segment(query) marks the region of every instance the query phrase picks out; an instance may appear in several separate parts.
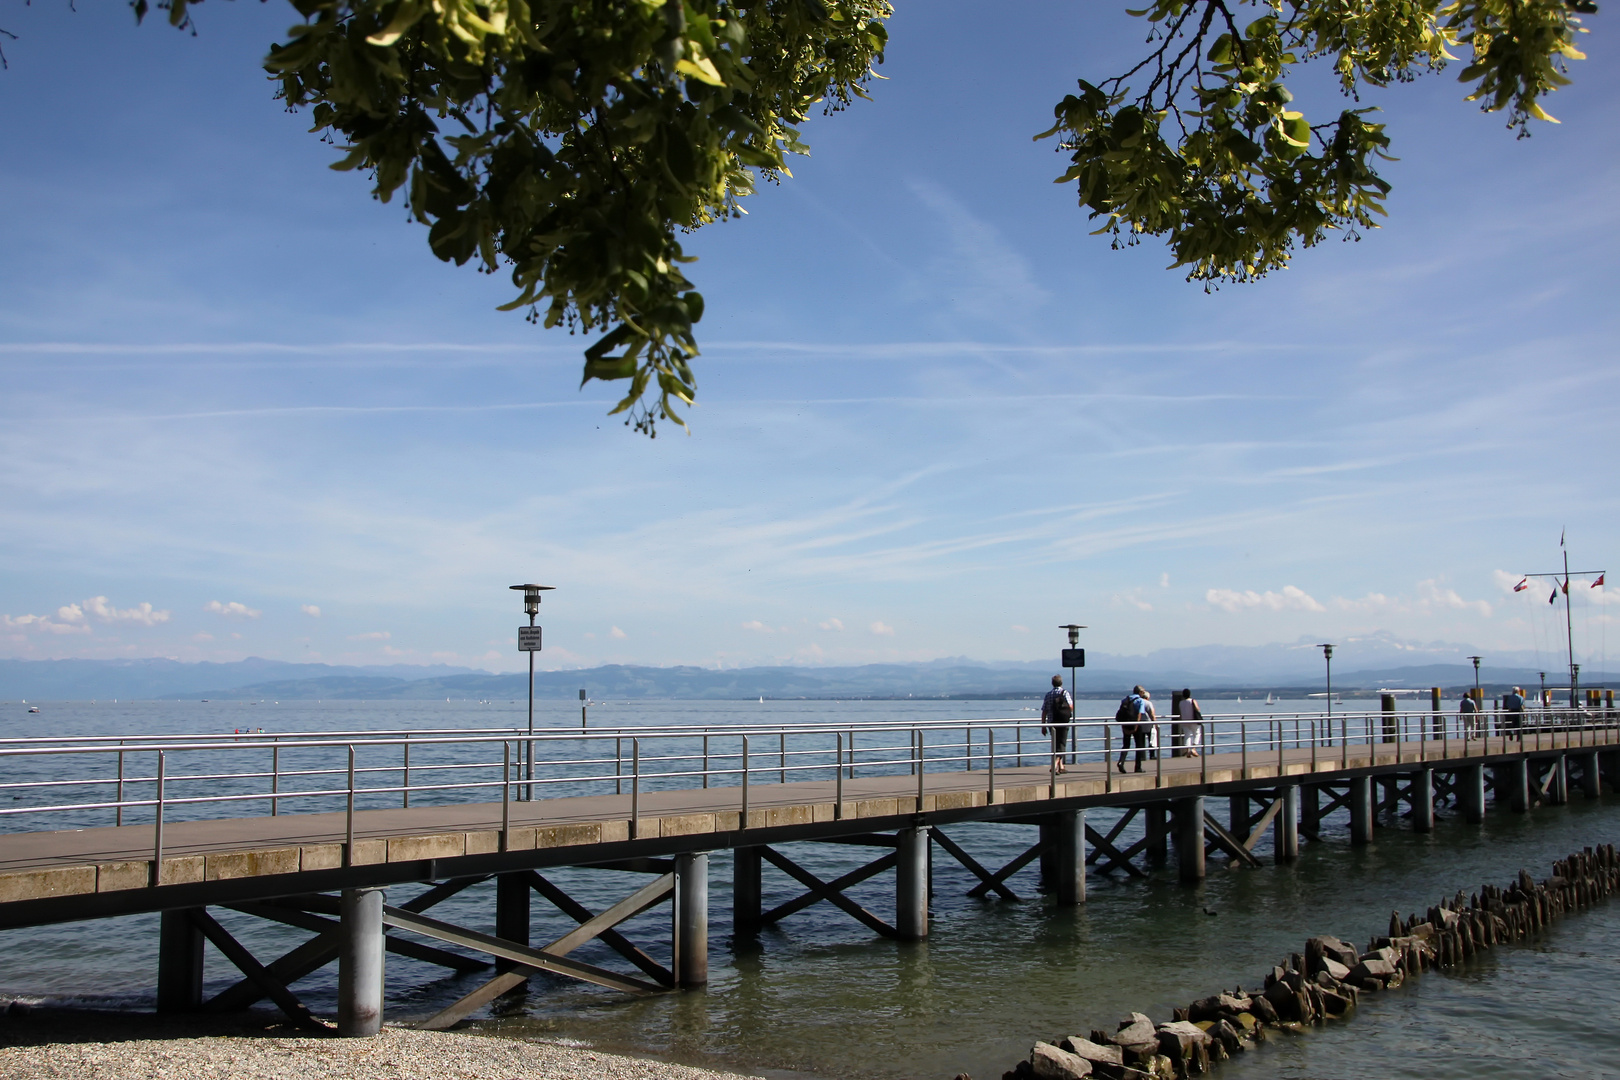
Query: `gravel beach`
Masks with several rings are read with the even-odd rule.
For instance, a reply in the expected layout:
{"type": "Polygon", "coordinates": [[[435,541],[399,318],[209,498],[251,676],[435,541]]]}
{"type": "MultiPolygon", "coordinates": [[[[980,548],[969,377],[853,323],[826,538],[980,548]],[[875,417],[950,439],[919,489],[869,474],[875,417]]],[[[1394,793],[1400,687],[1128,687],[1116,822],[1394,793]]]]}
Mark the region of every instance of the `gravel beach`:
{"type": "Polygon", "coordinates": [[[204,1025],[139,1016],[77,1013],[0,1018],[0,1080],[318,1080],[329,1077],[363,1080],[739,1080],[731,1074],[541,1042],[514,1040],[469,1033],[387,1029],[375,1039],[347,1039],[304,1035],[279,1025],[245,1025],[222,1032],[218,1023],[204,1025]]]}

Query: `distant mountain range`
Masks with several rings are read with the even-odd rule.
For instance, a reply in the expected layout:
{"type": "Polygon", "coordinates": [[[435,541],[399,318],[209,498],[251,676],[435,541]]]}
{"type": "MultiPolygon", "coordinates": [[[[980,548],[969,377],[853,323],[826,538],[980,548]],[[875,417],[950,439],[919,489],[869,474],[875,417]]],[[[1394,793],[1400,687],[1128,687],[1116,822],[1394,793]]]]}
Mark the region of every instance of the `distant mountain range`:
{"type": "MultiPolygon", "coordinates": [[[[251,659],[233,663],[187,663],[165,660],[0,660],[0,699],[65,700],[106,699],[323,700],[518,700],[527,695],[527,674],[498,674],[444,665],[348,667],[251,659]]],[[[1040,697],[1057,666],[1045,661],[987,663],[953,658],[920,663],[828,667],[770,666],[730,669],[609,665],[589,669],[536,672],[535,694],[542,699],[574,699],[583,688],[593,700],[640,698],[703,700],[877,698],[981,698],[1040,697]]],[[[1187,686],[1208,697],[1284,692],[1296,696],[1323,688],[1321,650],[1301,644],[1251,647],[1212,646],[1162,650],[1142,656],[1092,654],[1089,667],[1079,670],[1075,688],[1081,696],[1111,698],[1140,683],[1156,690],[1187,686]]],[[[1346,694],[1369,693],[1383,688],[1472,687],[1475,675],[1465,646],[1417,645],[1378,637],[1341,643],[1335,656],[1334,689],[1346,694]]],[[[1497,694],[1508,684],[1539,686],[1534,654],[1491,657],[1480,669],[1481,684],[1497,694]]],[[[1583,670],[1583,686],[1604,685],[1606,672],[1583,670]]],[[[1568,685],[1558,663],[1550,665],[1548,686],[1568,685]]]]}

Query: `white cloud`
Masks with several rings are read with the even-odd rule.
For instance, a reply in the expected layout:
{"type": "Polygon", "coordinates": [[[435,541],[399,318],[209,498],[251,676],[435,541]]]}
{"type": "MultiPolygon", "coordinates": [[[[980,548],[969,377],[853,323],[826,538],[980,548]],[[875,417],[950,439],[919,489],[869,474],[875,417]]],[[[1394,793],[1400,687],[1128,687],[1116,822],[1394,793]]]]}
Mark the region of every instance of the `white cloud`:
{"type": "MultiPolygon", "coordinates": [[[[105,622],[129,622],[149,626],[169,621],[172,612],[166,610],[154,610],[153,605],[146,601],[132,608],[119,609],[111,605],[106,596],[98,596],[85,600],[83,609],[105,622]]],[[[74,609],[79,610],[75,604],[74,609]]]]}
{"type": "Polygon", "coordinates": [[[350,635],[349,640],[358,641],[385,641],[391,639],[391,633],[387,631],[374,631],[354,635],[350,635]]]}
{"type": "Polygon", "coordinates": [[[34,630],[59,635],[66,634],[91,633],[88,625],[54,621],[47,616],[27,614],[19,616],[0,615],[0,624],[9,629],[26,630],[34,630]]]}
{"type": "Polygon", "coordinates": [[[751,620],[741,624],[743,629],[760,633],[775,633],[774,629],[766,624],[759,620],[751,620]]]}
{"type": "Polygon", "coordinates": [[[85,622],[84,613],[81,607],[75,603],[57,608],[57,618],[63,622],[67,623],[80,624],[85,622]]]}
{"type": "MultiPolygon", "coordinates": [[[[1338,610],[1370,614],[1411,614],[1426,615],[1447,611],[1465,611],[1489,618],[1494,610],[1488,601],[1467,601],[1453,589],[1441,587],[1434,578],[1417,582],[1416,599],[1373,592],[1358,599],[1335,597],[1332,601],[1333,607],[1338,610]]],[[[1512,582],[1507,586],[1510,593],[1512,582]]]]}
{"type": "Polygon", "coordinates": [[[226,617],[256,619],[261,616],[262,611],[250,608],[243,604],[235,601],[224,603],[214,600],[205,605],[204,610],[213,613],[226,617]]]}
{"type": "Polygon", "coordinates": [[[309,604],[305,604],[300,607],[301,612],[307,616],[314,618],[320,618],[322,614],[321,608],[317,605],[309,604]]]}
{"type": "Polygon", "coordinates": [[[1419,604],[1423,607],[1473,611],[1484,617],[1489,617],[1492,612],[1491,605],[1485,601],[1469,601],[1464,599],[1453,589],[1441,588],[1433,578],[1418,583],[1419,604]]]}
{"type": "Polygon", "coordinates": [[[1250,590],[1240,592],[1227,589],[1211,589],[1206,592],[1206,601],[1211,605],[1233,613],[1245,610],[1264,609],[1273,611],[1296,610],[1322,612],[1327,609],[1307,593],[1293,585],[1286,585],[1280,592],[1268,591],[1261,593],[1250,590]]]}
{"type": "Polygon", "coordinates": [[[1114,594],[1111,599],[1114,606],[1121,607],[1128,606],[1144,612],[1149,612],[1153,610],[1152,604],[1144,600],[1139,594],[1139,590],[1133,590],[1130,592],[1114,594]]]}
{"type": "Polygon", "coordinates": [[[1167,571],[1161,574],[1159,584],[1161,588],[1170,588],[1170,576],[1167,571]]]}
{"type": "Polygon", "coordinates": [[[830,618],[819,624],[820,629],[825,631],[842,632],[845,628],[841,620],[836,618],[830,618]]]}
{"type": "Polygon", "coordinates": [[[624,639],[628,636],[622,629],[616,626],[612,626],[609,632],[610,636],[616,639],[624,639]]]}
{"type": "Polygon", "coordinates": [[[895,634],[895,628],[881,621],[876,621],[871,624],[870,630],[873,635],[892,636],[895,634]]]}

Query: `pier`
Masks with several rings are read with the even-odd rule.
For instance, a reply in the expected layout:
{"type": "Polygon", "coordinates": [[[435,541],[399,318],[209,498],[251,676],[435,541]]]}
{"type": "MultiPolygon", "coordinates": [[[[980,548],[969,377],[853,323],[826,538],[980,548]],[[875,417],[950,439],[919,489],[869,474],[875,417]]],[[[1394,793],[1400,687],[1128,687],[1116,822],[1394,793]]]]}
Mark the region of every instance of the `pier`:
{"type": "Polygon", "coordinates": [[[1286,865],[1336,811],[1348,815],[1351,843],[1369,844],[1394,811],[1418,831],[1434,828],[1436,804],[1453,801],[1466,822],[1598,794],[1620,776],[1620,726],[1611,708],[1532,711],[1519,729],[1492,715],[1394,711],[1392,699],[1377,713],[1210,717],[1198,731],[1201,757],[1166,746],[1118,771],[1117,724],[1077,718],[1061,770],[1033,719],[747,727],[277,733],[1,740],[0,929],[161,911],[157,1006],[163,1011],[234,1010],[268,999],[299,1024],[320,1025],[291,988],[302,976],[338,963],[340,1033],[371,1035],[382,1023],[387,952],[489,978],[421,1026],[446,1028],[543,971],[638,995],[701,987],[708,979],[710,852],[732,850],[734,930],[744,936],[825,901],[881,936],[914,941],[928,936],[933,858],[953,858],[972,874],[972,894],[1016,903],[1042,889],[1061,906],[1084,903],[1088,874],[1140,877],[1171,857],[1182,881],[1200,881],[1211,857],[1259,868],[1268,835],[1271,861],[1286,865]],[[307,930],[309,939],[280,958],[253,957],[208,910],[222,907],[307,930]],[[579,903],[547,875],[562,866],[623,872],[625,897],[597,912],[579,903]],[[494,934],[454,925],[428,913],[446,898],[494,879],[494,934]],[[954,838],[983,821],[1030,826],[1029,842],[986,867],[954,838]],[[843,844],[878,856],[828,881],[801,867],[791,847],[806,842],[843,844]],[[616,928],[659,905],[669,908],[670,964],[661,963],[616,928]],[[531,941],[531,907],[537,896],[578,924],[555,941],[531,941]],[[204,1001],[204,941],[238,969],[239,982],[204,1001]],[[873,911],[847,895],[855,884],[892,875],[894,908],[873,911]],[[598,940],[623,960],[616,968],[582,962],[570,954],[598,940]],[[784,879],[797,895],[768,906],[784,879]]]}

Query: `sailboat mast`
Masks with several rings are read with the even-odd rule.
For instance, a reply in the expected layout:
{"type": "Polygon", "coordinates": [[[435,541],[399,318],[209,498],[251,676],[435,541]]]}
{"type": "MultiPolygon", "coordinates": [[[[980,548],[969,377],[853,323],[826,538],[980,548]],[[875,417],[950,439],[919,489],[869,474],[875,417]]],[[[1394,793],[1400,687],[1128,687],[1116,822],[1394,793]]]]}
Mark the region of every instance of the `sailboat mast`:
{"type": "Polygon", "coordinates": [[[1565,572],[1563,586],[1566,603],[1566,635],[1568,650],[1568,657],[1571,683],[1569,704],[1571,708],[1577,707],[1577,670],[1573,660],[1571,604],[1569,585],[1568,552],[1566,547],[1563,554],[1565,572]]]}

